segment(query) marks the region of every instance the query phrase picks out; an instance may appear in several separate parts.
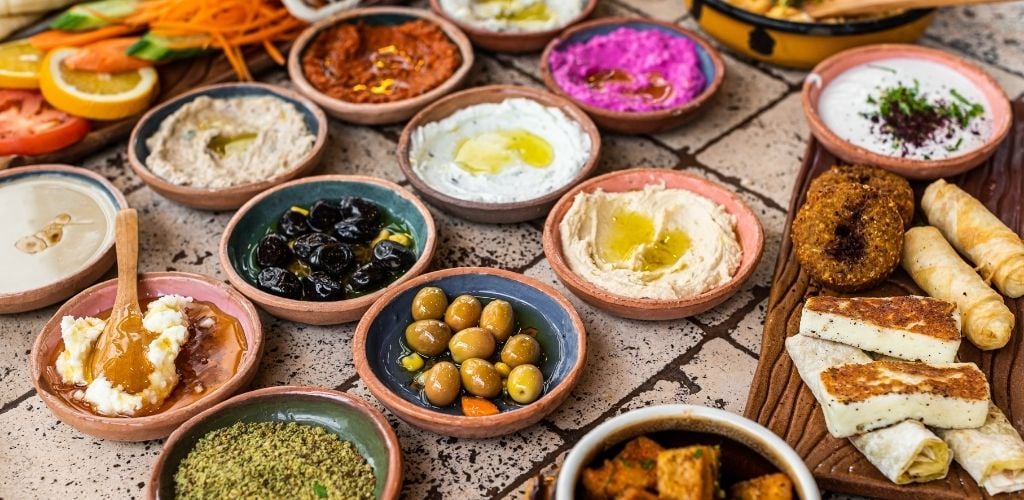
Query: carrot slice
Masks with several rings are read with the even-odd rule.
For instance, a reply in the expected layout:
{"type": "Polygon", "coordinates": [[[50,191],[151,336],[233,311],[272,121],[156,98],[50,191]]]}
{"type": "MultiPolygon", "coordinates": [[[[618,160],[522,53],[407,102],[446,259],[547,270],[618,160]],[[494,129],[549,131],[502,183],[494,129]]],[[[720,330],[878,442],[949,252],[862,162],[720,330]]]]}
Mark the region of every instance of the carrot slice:
{"type": "Polygon", "coordinates": [[[139,40],[139,37],[123,37],[99,41],[85,46],[75,53],[66,58],[63,62],[71,69],[76,70],[109,73],[132,71],[151,66],[152,62],[127,55],[127,49],[139,40]]]}
{"type": "Polygon", "coordinates": [[[81,47],[99,41],[128,34],[138,30],[137,27],[122,25],[112,25],[94,30],[82,32],[68,32],[57,30],[48,30],[33,36],[28,39],[31,45],[41,51],[48,51],[60,47],[81,47]]]}
{"type": "Polygon", "coordinates": [[[462,410],[464,415],[472,417],[495,415],[501,412],[495,404],[487,400],[479,398],[462,396],[461,400],[462,410]]]}

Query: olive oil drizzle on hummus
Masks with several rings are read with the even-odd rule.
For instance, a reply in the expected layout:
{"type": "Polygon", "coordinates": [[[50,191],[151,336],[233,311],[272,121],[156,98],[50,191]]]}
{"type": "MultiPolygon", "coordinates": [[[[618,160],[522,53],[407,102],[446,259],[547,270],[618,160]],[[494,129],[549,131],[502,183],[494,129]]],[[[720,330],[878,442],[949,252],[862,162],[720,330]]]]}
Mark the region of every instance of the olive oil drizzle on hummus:
{"type": "Polygon", "coordinates": [[[627,263],[634,262],[629,266],[635,271],[656,271],[676,264],[691,246],[691,240],[685,232],[675,229],[667,229],[657,233],[653,220],[648,216],[634,211],[619,211],[614,215],[606,238],[598,246],[601,258],[608,262],[627,263]],[[633,256],[638,253],[639,258],[634,260],[633,256]]]}

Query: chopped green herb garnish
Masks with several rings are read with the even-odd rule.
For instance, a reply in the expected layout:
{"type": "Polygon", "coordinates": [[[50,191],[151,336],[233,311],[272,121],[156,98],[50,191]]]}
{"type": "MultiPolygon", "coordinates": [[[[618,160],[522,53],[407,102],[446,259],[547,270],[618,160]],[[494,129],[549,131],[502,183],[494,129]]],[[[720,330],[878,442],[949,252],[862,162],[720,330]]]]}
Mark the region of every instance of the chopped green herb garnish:
{"type": "Polygon", "coordinates": [[[650,459],[644,459],[639,462],[641,467],[646,470],[650,470],[652,468],[656,465],[656,460],[650,459]]]}
{"type": "Polygon", "coordinates": [[[327,498],[327,489],[322,485],[318,483],[314,483],[313,488],[314,492],[318,498],[327,498]]]}
{"type": "Polygon", "coordinates": [[[699,448],[695,450],[693,454],[693,458],[697,459],[701,457],[703,453],[703,450],[699,448]]]}
{"type": "Polygon", "coordinates": [[[865,66],[867,66],[872,68],[881,70],[896,74],[897,72],[895,69],[888,67],[880,65],[869,64],[865,66]]]}
{"type": "MultiPolygon", "coordinates": [[[[915,79],[912,85],[901,84],[883,89],[878,96],[869,96],[866,101],[876,109],[860,115],[877,125],[877,132],[890,137],[892,149],[905,152],[911,147],[920,147],[930,142],[943,140],[941,135],[945,135],[947,140],[951,138],[953,128],[966,129],[974,118],[984,115],[984,107],[967,99],[954,89],[950,91],[952,98],[948,101],[941,100],[931,101],[920,89],[919,82],[915,79]]],[[[958,149],[962,143],[961,139],[955,145],[945,147],[950,151],[958,149]]]]}

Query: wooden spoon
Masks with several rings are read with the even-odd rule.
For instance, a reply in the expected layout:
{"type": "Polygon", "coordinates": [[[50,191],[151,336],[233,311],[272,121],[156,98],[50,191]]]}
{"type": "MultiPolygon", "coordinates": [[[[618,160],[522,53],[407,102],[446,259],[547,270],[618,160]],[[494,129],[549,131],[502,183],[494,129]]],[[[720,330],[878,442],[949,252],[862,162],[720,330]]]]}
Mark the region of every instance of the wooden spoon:
{"type": "Polygon", "coordinates": [[[121,385],[126,392],[137,393],[146,388],[148,375],[153,369],[146,356],[146,349],[153,336],[143,327],[141,309],[139,304],[137,282],[138,248],[138,218],[136,210],[128,208],[118,211],[115,225],[117,265],[118,270],[116,298],[104,330],[98,338],[91,362],[92,380],[103,374],[115,386],[121,385]]]}
{"type": "Polygon", "coordinates": [[[824,0],[806,4],[803,9],[808,15],[817,19],[831,17],[839,17],[845,15],[883,13],[898,10],[979,4],[996,3],[1010,0],[824,0]]]}

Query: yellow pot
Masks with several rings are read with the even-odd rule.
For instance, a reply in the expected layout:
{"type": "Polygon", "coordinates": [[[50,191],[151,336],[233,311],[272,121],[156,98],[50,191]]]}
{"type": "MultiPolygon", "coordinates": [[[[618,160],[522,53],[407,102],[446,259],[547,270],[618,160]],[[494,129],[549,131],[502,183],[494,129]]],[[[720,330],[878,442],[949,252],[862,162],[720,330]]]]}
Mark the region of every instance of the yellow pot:
{"type": "Polygon", "coordinates": [[[808,70],[831,55],[853,47],[879,43],[912,43],[923,33],[934,17],[934,9],[913,10],[893,16],[871,20],[840,23],[807,23],[787,21],[758,15],[729,4],[726,0],[684,0],[701,29],[731,49],[753,58],[775,64],[808,70]]]}

